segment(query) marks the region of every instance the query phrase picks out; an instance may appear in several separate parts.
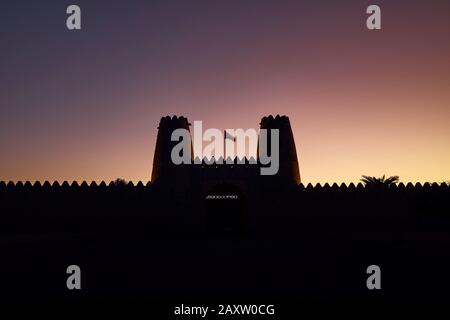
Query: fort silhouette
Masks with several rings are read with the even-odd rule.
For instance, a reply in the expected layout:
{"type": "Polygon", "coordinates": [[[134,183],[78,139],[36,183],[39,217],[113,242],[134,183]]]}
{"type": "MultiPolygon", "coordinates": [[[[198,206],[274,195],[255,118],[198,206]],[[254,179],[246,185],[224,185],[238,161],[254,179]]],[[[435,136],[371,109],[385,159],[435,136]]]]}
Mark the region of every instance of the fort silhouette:
{"type": "Polygon", "coordinates": [[[189,121],[183,117],[163,117],[159,124],[151,182],[134,184],[100,183],[0,182],[0,229],[3,260],[0,269],[3,276],[1,298],[41,297],[70,299],[137,297],[153,301],[225,301],[229,299],[246,302],[261,299],[265,301],[299,301],[303,299],[356,299],[371,302],[375,295],[378,302],[400,299],[448,299],[450,261],[447,253],[450,248],[450,188],[446,183],[400,184],[381,188],[350,184],[305,185],[301,183],[296,148],[288,117],[283,116],[269,117],[261,119],[260,127],[280,129],[280,170],[276,176],[260,176],[259,165],[172,165],[170,133],[177,128],[189,128],[189,121]],[[65,268],[71,264],[79,264],[87,278],[80,293],[67,292],[64,285],[65,268]],[[367,265],[380,264],[383,274],[382,294],[370,293],[365,286],[367,265]]]}
{"type": "MultiPolygon", "coordinates": [[[[153,163],[152,177],[152,181],[163,180],[167,181],[170,180],[174,181],[187,179],[191,181],[198,180],[202,182],[218,180],[237,181],[240,183],[251,184],[259,178],[259,166],[261,166],[259,159],[259,152],[257,152],[257,166],[251,166],[248,158],[243,159],[244,165],[238,165],[239,159],[235,158],[232,165],[228,164],[222,159],[224,165],[208,165],[208,159],[202,159],[202,165],[198,166],[178,165],[173,164],[171,157],[172,148],[179,142],[171,141],[173,131],[180,128],[190,131],[188,118],[175,116],[171,117],[167,116],[162,118],[159,124],[153,163]]],[[[288,116],[282,116],[278,115],[274,117],[271,115],[261,119],[260,128],[268,130],[275,129],[279,130],[279,156],[280,160],[278,173],[273,177],[276,183],[283,184],[298,184],[301,182],[295,142],[288,116]]],[[[191,159],[194,163],[194,155],[191,151],[191,159]]],[[[270,144],[268,146],[269,155],[271,153],[270,144]]],[[[222,161],[219,157],[218,161],[222,161]]]]}

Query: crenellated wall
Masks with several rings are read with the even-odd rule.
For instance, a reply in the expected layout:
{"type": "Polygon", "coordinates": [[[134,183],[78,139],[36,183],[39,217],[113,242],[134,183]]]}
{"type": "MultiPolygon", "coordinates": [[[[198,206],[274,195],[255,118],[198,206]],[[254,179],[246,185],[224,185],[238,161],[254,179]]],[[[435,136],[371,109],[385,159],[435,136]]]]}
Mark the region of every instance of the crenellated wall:
{"type": "MultiPolygon", "coordinates": [[[[211,190],[193,186],[183,194],[168,191],[157,184],[143,183],[125,185],[87,183],[29,183],[0,182],[0,231],[5,232],[100,232],[106,230],[126,230],[139,229],[160,234],[177,232],[202,233],[205,229],[206,215],[215,213],[205,212],[205,194],[211,190]]],[[[355,185],[300,185],[296,187],[267,189],[253,185],[250,189],[251,193],[244,194],[246,207],[242,207],[246,230],[252,233],[278,235],[298,235],[302,233],[319,233],[331,230],[335,232],[352,232],[397,230],[403,232],[414,230],[436,231],[450,229],[450,187],[445,184],[405,184],[401,184],[384,189],[365,187],[361,184],[355,185]]],[[[236,184],[238,191],[248,191],[236,184]]]]}
{"type": "Polygon", "coordinates": [[[208,190],[210,194],[236,194],[241,201],[234,203],[208,199],[195,188],[189,189],[186,197],[152,183],[125,184],[105,183],[0,183],[0,237],[2,278],[0,295],[8,301],[11,296],[65,299],[114,298],[118,297],[152,299],[160,302],[161,297],[183,301],[195,298],[204,302],[210,297],[224,299],[224,289],[231,301],[243,290],[242,302],[263,294],[273,301],[295,297],[330,299],[365,298],[379,303],[379,296],[366,289],[367,266],[374,264],[381,266],[383,274],[381,295],[396,303],[405,299],[444,297],[447,303],[450,237],[450,187],[445,184],[401,184],[387,188],[372,188],[361,185],[299,185],[284,189],[276,188],[259,190],[255,187],[256,197],[248,200],[235,185],[217,185],[208,190]],[[82,268],[83,285],[79,295],[65,287],[67,265],[76,264],[82,268]],[[234,228],[235,234],[221,234],[222,226],[234,228]],[[230,220],[225,209],[232,209],[230,220]]]}

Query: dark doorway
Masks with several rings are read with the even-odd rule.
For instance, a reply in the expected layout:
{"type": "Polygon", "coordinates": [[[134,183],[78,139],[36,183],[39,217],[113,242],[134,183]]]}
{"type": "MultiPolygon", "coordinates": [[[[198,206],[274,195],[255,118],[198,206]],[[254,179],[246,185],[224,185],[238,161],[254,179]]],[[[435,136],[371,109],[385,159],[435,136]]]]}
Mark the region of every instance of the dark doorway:
{"type": "Polygon", "coordinates": [[[243,214],[244,200],[243,195],[237,187],[231,184],[223,182],[225,183],[220,183],[211,188],[205,197],[205,201],[207,218],[207,226],[209,234],[222,235],[237,235],[243,233],[243,214]]]}

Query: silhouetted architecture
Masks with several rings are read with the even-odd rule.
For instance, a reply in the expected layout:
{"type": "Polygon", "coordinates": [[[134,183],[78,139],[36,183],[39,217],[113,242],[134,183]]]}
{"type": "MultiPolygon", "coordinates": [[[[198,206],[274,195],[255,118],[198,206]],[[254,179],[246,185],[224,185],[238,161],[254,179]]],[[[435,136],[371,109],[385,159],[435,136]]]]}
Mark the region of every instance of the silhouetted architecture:
{"type": "MultiPolygon", "coordinates": [[[[295,142],[289,119],[287,116],[277,116],[274,118],[273,116],[265,117],[261,120],[260,127],[262,129],[267,129],[270,134],[270,129],[278,129],[280,134],[279,138],[280,146],[279,154],[280,160],[280,166],[278,174],[281,180],[292,181],[298,184],[301,182],[295,142]]],[[[269,143],[270,139],[268,139],[269,143]]]]}
{"type": "MultiPolygon", "coordinates": [[[[173,182],[185,178],[192,180],[198,179],[204,182],[208,180],[242,180],[247,182],[256,179],[260,175],[259,170],[262,165],[259,161],[259,144],[258,147],[258,157],[256,165],[249,166],[251,161],[246,158],[244,164],[239,164],[237,158],[233,159],[235,164],[227,164],[224,158],[223,164],[208,164],[209,159],[203,159],[202,165],[188,165],[184,164],[178,165],[173,164],[171,157],[171,150],[179,141],[171,141],[172,132],[177,129],[182,128],[189,131],[190,124],[186,118],[174,116],[172,118],[167,116],[160,119],[158,130],[157,140],[155,149],[152,176],[152,183],[160,180],[167,181],[174,178],[173,182]]],[[[262,119],[260,125],[260,129],[267,129],[269,134],[268,137],[268,149],[270,154],[271,150],[270,141],[270,129],[279,129],[280,141],[279,159],[280,160],[278,173],[274,176],[278,183],[291,184],[297,184],[301,183],[295,143],[288,116],[278,116],[274,117],[271,115],[262,119]]],[[[193,154],[193,149],[191,146],[191,160],[194,161],[193,154]]]]}
{"type": "MultiPolygon", "coordinates": [[[[162,177],[172,177],[172,175],[176,173],[177,167],[171,160],[171,151],[176,142],[171,141],[171,135],[174,130],[179,129],[184,129],[189,130],[189,125],[188,120],[184,117],[178,117],[174,116],[173,119],[168,116],[161,118],[158,128],[158,132],[153,162],[153,167],[151,179],[153,182],[162,177]]],[[[192,154],[190,159],[193,159],[192,154]]]]}
{"type": "Polygon", "coordinates": [[[271,129],[279,129],[279,169],[276,175],[261,175],[260,169],[264,166],[259,160],[259,143],[258,148],[256,163],[246,158],[240,164],[238,158],[233,159],[232,165],[222,158],[222,163],[210,163],[210,159],[203,158],[201,163],[194,163],[192,146],[190,156],[193,164],[186,164],[174,165],[171,159],[171,153],[173,148],[179,141],[171,141],[172,132],[180,127],[189,131],[190,124],[186,117],[168,116],[161,118],[159,126],[153,164],[152,181],[158,188],[165,190],[171,190],[171,195],[181,201],[188,198],[192,201],[196,199],[206,199],[206,205],[201,207],[200,212],[206,210],[208,230],[216,232],[239,233],[243,228],[244,218],[237,219],[235,211],[239,211],[241,216],[244,209],[246,218],[251,217],[251,213],[259,212],[259,199],[262,195],[270,193],[283,193],[287,188],[291,188],[300,184],[300,176],[295,143],[288,116],[274,116],[263,117],[260,123],[260,129],[267,129],[268,154],[271,155],[270,135],[271,129]],[[223,196],[229,191],[228,197],[217,199],[212,196],[220,188],[223,196]],[[236,195],[239,194],[239,200],[234,200],[236,195]],[[213,205],[216,201],[219,205],[213,205]],[[219,220],[222,226],[218,226],[219,220]],[[229,188],[224,188],[225,184],[229,188]],[[244,206],[244,197],[246,205],[244,206]]]}
{"type": "Polygon", "coordinates": [[[162,118],[159,128],[151,183],[134,183],[48,182],[0,182],[0,244],[3,256],[0,271],[3,276],[1,299],[20,297],[56,297],[70,300],[74,298],[142,298],[155,302],[192,301],[202,303],[210,299],[221,302],[228,299],[245,303],[259,298],[265,301],[292,301],[297,312],[299,303],[311,299],[354,299],[367,302],[371,307],[376,294],[365,287],[367,265],[380,264],[383,273],[381,294],[377,297],[389,302],[401,299],[441,299],[448,303],[450,260],[447,253],[450,247],[450,186],[446,184],[394,184],[379,188],[350,184],[303,185],[300,180],[294,140],[288,118],[276,116],[262,118],[261,128],[280,128],[280,166],[277,176],[260,176],[260,164],[207,164],[174,166],[169,157],[173,144],[170,140],[171,132],[177,128],[189,129],[189,122],[185,117],[162,118]],[[65,270],[69,264],[79,264],[83,271],[83,288],[78,295],[65,288],[65,270]]]}

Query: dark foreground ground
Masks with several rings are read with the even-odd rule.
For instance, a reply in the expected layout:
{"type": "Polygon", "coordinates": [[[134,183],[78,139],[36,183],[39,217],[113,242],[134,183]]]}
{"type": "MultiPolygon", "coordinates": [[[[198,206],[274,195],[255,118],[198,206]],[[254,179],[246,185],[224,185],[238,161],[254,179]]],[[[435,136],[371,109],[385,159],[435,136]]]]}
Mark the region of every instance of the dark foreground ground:
{"type": "Polygon", "coordinates": [[[274,304],[277,316],[300,315],[309,307],[321,313],[321,305],[345,306],[364,305],[372,310],[378,306],[410,307],[422,304],[447,304],[450,300],[450,274],[449,189],[426,187],[374,192],[356,188],[351,191],[305,189],[283,192],[284,196],[268,200],[263,207],[253,208],[247,203],[244,208],[227,203],[196,203],[194,194],[186,198],[174,197],[163,192],[151,191],[151,187],[115,188],[41,189],[5,188],[1,191],[2,225],[0,237],[1,264],[0,296],[4,303],[45,305],[56,303],[72,309],[87,305],[110,311],[121,306],[128,310],[140,310],[145,314],[177,319],[173,314],[176,306],[183,304],[192,306],[228,304],[274,304]],[[82,290],[68,290],[66,286],[66,267],[77,264],[81,269],[82,290]],[[368,290],[366,267],[375,264],[381,268],[381,290],[368,290]],[[225,220],[211,221],[210,214],[225,207],[243,212],[231,222],[225,220]]]}

